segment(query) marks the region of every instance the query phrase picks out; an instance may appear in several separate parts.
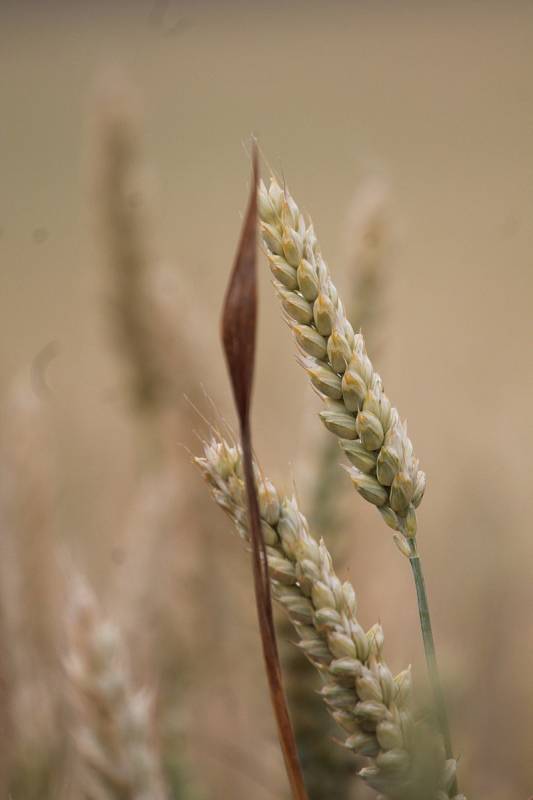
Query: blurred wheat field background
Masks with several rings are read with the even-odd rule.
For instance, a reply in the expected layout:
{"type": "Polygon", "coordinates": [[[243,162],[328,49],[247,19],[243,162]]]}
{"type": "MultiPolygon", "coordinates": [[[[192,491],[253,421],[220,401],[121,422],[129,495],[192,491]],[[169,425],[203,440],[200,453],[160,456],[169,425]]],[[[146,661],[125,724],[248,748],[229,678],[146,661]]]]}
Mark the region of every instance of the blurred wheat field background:
{"type": "MultiPolygon", "coordinates": [[[[286,790],[262,669],[248,562],[224,521],[211,509],[186,448],[198,448],[192,429],[204,429],[185,394],[211,419],[211,400],[232,425],[234,417],[218,339],[220,306],[235,250],[248,179],[250,134],[255,133],[267,163],[284,178],[312,217],[326,258],[346,296],[354,281],[352,199],[370,175],[387,184],[388,245],[382,279],[378,320],[367,335],[369,351],[404,416],[429,481],[418,525],[464,792],[484,800],[533,794],[531,673],[533,662],[532,424],[533,110],[533,7],[518,3],[160,3],[72,4],[5,3],[0,10],[0,156],[0,373],[4,470],[22,483],[1,512],[2,528],[23,531],[2,541],[3,605],[14,595],[31,614],[5,612],[7,636],[32,637],[33,656],[22,656],[14,672],[48,688],[35,690],[50,701],[44,714],[54,730],[69,729],[69,713],[61,707],[66,605],[61,575],[74,563],[92,584],[104,611],[123,628],[135,681],[156,687],[157,744],[173,797],[201,800],[213,797],[282,797],[286,790]],[[113,330],[114,292],[107,263],[97,180],[100,97],[118,70],[135,87],[153,237],[167,276],[162,293],[176,320],[176,391],[170,419],[155,423],[132,402],[127,360],[113,330]]],[[[294,479],[305,503],[317,449],[328,434],[316,429],[317,402],[298,369],[262,257],[260,321],[254,406],[255,445],[269,474],[289,490],[294,479]]],[[[416,682],[424,686],[423,656],[410,577],[376,514],[342,489],[343,574],[354,582],[366,624],[378,619],[386,630],[388,659],[398,668],[412,662],[416,682]]],[[[19,783],[13,797],[81,797],[68,770],[50,795],[19,783]]],[[[23,697],[17,719],[30,722],[31,704],[23,697]]],[[[354,782],[353,797],[370,797],[354,782]]],[[[17,650],[8,637],[1,649],[17,650]]],[[[350,482],[339,468],[339,484],[350,482]]]]}

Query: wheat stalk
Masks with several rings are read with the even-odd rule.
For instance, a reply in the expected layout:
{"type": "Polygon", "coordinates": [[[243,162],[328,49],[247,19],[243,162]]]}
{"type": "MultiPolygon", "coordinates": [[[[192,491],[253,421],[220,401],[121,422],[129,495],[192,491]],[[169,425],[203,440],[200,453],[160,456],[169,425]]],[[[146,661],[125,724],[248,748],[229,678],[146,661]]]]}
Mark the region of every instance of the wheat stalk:
{"type": "MultiPolygon", "coordinates": [[[[281,495],[256,466],[255,471],[262,524],[273,594],[286,611],[300,639],[299,646],[319,671],[325,681],[321,693],[333,717],[347,733],[344,745],[355,753],[369,758],[369,765],[358,773],[369,785],[389,798],[415,797],[420,780],[419,771],[421,764],[413,747],[420,726],[414,718],[411,703],[411,677],[409,668],[394,678],[383,657],[383,631],[378,623],[365,633],[356,616],[357,607],[355,591],[349,582],[341,583],[334,572],[331,557],[323,541],[318,542],[310,535],[306,521],[299,510],[295,498],[281,495]]],[[[204,456],[196,459],[218,505],[229,514],[242,538],[248,542],[248,526],[240,450],[220,439],[214,439],[204,446],[204,456]]],[[[447,799],[455,776],[456,761],[450,759],[440,765],[438,785],[431,796],[447,799]]]]}
{"type": "Polygon", "coordinates": [[[308,224],[290,194],[272,177],[269,190],[262,182],[257,193],[263,238],[275,285],[288,321],[300,349],[300,361],[327,407],[319,415],[327,429],[339,437],[341,446],[353,466],[348,471],[359,494],[378,508],[385,522],[395,531],[394,540],[401,553],[409,559],[416,588],[420,622],[428,670],[435,700],[435,705],[448,757],[453,753],[449,726],[437,661],[426,589],[416,541],[417,524],[416,511],[424,495],[427,477],[418,467],[406,426],[384,392],[382,381],[367,355],[362,333],[354,333],[320,250],[312,224],[308,224]]]}
{"type": "Polygon", "coordinates": [[[65,665],[72,688],[79,721],[75,739],[81,763],[85,796],[100,800],[164,800],[165,796],[152,734],[152,699],[149,691],[134,689],[119,632],[115,625],[101,617],[94,597],[86,585],[78,580],[74,588],[69,629],[70,649],[65,665]]]}

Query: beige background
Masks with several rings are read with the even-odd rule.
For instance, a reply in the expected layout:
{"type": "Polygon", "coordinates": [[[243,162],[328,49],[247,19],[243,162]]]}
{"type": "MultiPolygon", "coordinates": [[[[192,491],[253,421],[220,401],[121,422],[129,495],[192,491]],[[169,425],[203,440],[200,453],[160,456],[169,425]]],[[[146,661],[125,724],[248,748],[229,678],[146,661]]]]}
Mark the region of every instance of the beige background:
{"type": "MultiPolygon", "coordinates": [[[[286,178],[297,201],[312,215],[327,261],[342,288],[350,285],[346,244],[349,206],[360,175],[377,168],[390,181],[395,243],[386,274],[378,366],[390,396],[404,417],[430,484],[420,514],[420,545],[425,560],[440,654],[450,685],[453,724],[471,797],[524,797],[533,791],[531,744],[533,644],[532,427],[533,149],[533,4],[519,1],[495,3],[313,3],[55,4],[5,4],[0,11],[0,385],[3,391],[49,341],[58,341],[61,353],[50,366],[48,379],[59,409],[57,430],[64,483],[60,508],[64,535],[88,559],[89,571],[111,564],[115,530],[134,470],[131,422],[121,395],[120,361],[109,341],[101,254],[96,236],[90,170],[95,98],[110,69],[121,68],[135,85],[142,100],[148,159],[153,168],[160,250],[188,280],[187,309],[198,308],[198,373],[224,414],[231,414],[217,337],[221,297],[233,256],[247,189],[249,134],[256,133],[265,159],[286,178]]],[[[305,483],[304,457],[308,440],[317,437],[314,415],[318,405],[299,369],[263,264],[255,408],[256,448],[268,472],[289,487],[293,473],[305,483]]],[[[410,661],[423,673],[410,575],[377,515],[350,493],[354,535],[350,575],[359,591],[362,617],[367,625],[379,618],[385,628],[389,660],[399,669],[410,661]]]]}

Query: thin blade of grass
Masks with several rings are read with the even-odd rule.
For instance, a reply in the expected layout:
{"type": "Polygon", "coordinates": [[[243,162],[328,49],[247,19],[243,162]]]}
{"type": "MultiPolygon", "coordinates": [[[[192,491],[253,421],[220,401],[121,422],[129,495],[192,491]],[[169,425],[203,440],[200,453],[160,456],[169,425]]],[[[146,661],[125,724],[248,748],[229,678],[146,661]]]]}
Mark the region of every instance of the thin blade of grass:
{"type": "Polygon", "coordinates": [[[265,665],[280,743],[294,800],[307,800],[306,793],[295,740],[282,683],[280,662],[273,618],[267,557],[261,530],[259,506],[254,477],[250,419],[251,399],[253,384],[257,319],[257,211],[258,165],[257,148],[254,143],[252,161],[253,166],[251,190],[236,257],[225,298],[222,317],[221,334],[239,420],[252,549],[252,561],[256,604],[265,665]]]}

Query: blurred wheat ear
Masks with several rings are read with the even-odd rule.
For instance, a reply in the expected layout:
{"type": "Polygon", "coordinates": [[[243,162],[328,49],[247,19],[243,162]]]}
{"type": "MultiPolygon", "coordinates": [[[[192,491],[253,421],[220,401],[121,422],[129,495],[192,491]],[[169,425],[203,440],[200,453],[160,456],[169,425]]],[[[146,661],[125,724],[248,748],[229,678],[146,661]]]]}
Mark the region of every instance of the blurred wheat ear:
{"type": "Polygon", "coordinates": [[[95,139],[95,187],[98,204],[99,218],[112,287],[112,321],[117,340],[125,355],[130,375],[130,395],[136,407],[150,411],[177,399],[175,359],[177,345],[173,324],[168,327],[168,315],[158,313],[158,297],[155,290],[157,270],[161,260],[154,237],[147,169],[143,161],[138,119],[131,93],[121,84],[108,89],[99,102],[95,139]]]}
{"type": "Polygon", "coordinates": [[[118,628],[101,616],[94,597],[87,585],[74,577],[68,619],[69,651],[65,664],[66,672],[70,681],[77,722],[74,736],[79,757],[81,790],[86,796],[112,800],[164,800],[165,794],[153,730],[153,698],[146,689],[137,689],[133,685],[123,643],[118,628]]]}

